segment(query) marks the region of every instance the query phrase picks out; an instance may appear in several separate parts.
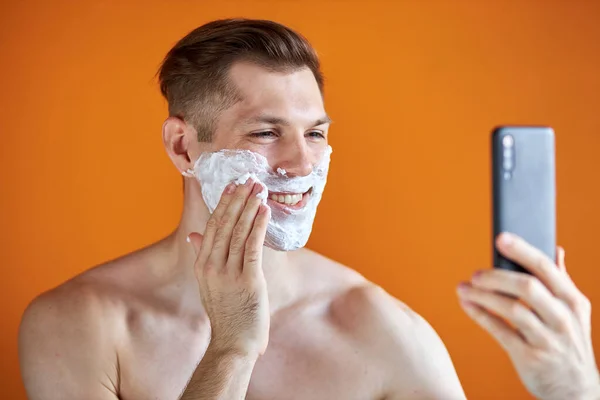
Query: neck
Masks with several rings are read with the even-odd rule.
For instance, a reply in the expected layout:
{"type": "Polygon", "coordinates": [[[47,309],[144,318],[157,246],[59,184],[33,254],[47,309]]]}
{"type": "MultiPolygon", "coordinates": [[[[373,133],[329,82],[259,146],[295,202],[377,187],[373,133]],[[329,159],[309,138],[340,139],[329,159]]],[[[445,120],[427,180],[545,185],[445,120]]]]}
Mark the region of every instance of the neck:
{"type": "MultiPolygon", "coordinates": [[[[187,178],[184,191],[184,206],[180,222],[177,228],[163,243],[173,262],[169,263],[174,269],[173,274],[182,286],[186,288],[181,294],[189,293],[190,301],[197,304],[198,283],[193,268],[196,257],[191,246],[186,240],[187,236],[193,231],[204,235],[206,224],[211,216],[202,198],[200,188],[193,178],[187,178]]],[[[296,285],[295,272],[294,253],[277,251],[263,246],[263,270],[268,290],[271,314],[291,303],[295,299],[296,285]]]]}

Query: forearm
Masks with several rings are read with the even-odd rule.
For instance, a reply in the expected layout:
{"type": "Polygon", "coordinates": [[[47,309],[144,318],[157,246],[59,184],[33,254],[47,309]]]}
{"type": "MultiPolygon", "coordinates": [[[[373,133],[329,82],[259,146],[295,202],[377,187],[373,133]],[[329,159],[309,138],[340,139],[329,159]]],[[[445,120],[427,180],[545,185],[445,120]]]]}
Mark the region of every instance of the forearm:
{"type": "Polygon", "coordinates": [[[245,398],[252,372],[257,358],[243,355],[239,353],[220,350],[214,346],[209,346],[199,365],[197,367],[181,397],[180,400],[241,400],[245,398]]]}

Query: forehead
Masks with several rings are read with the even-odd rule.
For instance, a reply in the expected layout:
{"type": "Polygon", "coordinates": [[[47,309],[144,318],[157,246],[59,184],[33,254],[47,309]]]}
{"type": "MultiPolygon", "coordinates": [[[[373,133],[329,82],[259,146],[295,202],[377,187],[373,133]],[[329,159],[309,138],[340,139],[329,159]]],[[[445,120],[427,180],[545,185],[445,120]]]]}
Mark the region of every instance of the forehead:
{"type": "Polygon", "coordinates": [[[229,71],[229,79],[236,89],[241,99],[227,113],[232,118],[238,121],[252,117],[258,114],[269,114],[288,119],[292,121],[297,120],[312,120],[322,117],[324,113],[324,106],[322,96],[315,78],[311,70],[306,67],[299,69],[287,71],[271,71],[252,63],[235,63],[229,71]]]}

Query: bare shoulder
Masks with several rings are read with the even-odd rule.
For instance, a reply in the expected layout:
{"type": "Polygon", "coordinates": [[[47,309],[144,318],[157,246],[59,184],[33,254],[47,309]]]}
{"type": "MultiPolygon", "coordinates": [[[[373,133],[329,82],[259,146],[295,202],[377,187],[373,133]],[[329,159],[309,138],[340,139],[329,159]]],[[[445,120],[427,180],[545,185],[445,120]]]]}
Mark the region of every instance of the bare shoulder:
{"type": "Polygon", "coordinates": [[[327,287],[343,289],[358,285],[363,284],[368,282],[360,273],[340,263],[314,251],[305,248],[298,251],[296,260],[301,266],[304,276],[311,280],[311,286],[317,285],[322,286],[320,290],[327,290],[327,287]]]}
{"type": "Polygon", "coordinates": [[[126,271],[129,263],[127,256],[88,270],[56,287],[37,296],[28,306],[23,315],[20,328],[20,337],[25,337],[38,331],[43,330],[47,332],[52,329],[65,330],[74,325],[83,332],[89,331],[94,332],[99,336],[108,337],[107,333],[112,331],[120,313],[125,311],[124,306],[127,293],[123,287],[115,284],[117,277],[114,271],[121,270],[126,271]],[[91,331],[92,326],[101,329],[91,331]]]}
{"type": "Polygon", "coordinates": [[[464,399],[465,396],[446,348],[442,341],[431,325],[422,317],[405,304],[392,296],[380,287],[370,282],[351,287],[334,300],[331,308],[332,316],[341,329],[362,348],[365,354],[375,368],[379,368],[386,377],[389,394],[387,399],[420,397],[446,399],[464,399]]]}
{"type": "Polygon", "coordinates": [[[21,323],[20,332],[23,336],[30,334],[34,330],[42,328],[66,328],[73,324],[83,328],[91,324],[103,325],[111,320],[116,311],[115,295],[118,291],[103,282],[90,280],[83,275],[66,282],[57,287],[39,295],[29,304],[25,311],[21,323]]]}
{"type": "Polygon", "coordinates": [[[22,375],[29,399],[47,398],[50,394],[73,398],[89,398],[89,393],[100,399],[115,399],[118,386],[118,364],[116,344],[119,340],[122,317],[124,313],[123,302],[119,301],[118,289],[113,287],[109,283],[93,278],[93,274],[84,274],[40,295],[29,304],[23,315],[19,330],[19,356],[22,375]]]}

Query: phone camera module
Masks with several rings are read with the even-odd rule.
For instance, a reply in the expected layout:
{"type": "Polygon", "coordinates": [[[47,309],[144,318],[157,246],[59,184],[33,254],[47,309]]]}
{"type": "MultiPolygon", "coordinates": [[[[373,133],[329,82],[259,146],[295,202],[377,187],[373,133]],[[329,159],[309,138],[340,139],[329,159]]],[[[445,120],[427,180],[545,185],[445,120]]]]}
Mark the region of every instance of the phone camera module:
{"type": "Polygon", "coordinates": [[[509,149],[513,147],[514,143],[514,138],[510,135],[505,135],[502,140],[503,146],[507,149],[509,149]]]}
{"type": "Polygon", "coordinates": [[[515,161],[515,148],[514,137],[511,135],[506,135],[502,137],[502,145],[503,149],[502,154],[502,163],[504,171],[504,178],[508,180],[511,178],[514,167],[515,161]]]}

